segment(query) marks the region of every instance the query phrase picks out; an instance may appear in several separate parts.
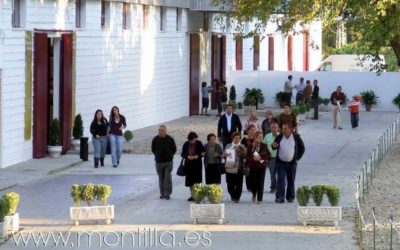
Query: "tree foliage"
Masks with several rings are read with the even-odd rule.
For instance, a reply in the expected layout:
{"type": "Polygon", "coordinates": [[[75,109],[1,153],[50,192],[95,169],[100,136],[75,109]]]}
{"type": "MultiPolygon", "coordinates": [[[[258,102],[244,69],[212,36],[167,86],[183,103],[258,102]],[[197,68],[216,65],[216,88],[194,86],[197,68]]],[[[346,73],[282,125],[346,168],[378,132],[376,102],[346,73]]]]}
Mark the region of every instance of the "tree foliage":
{"type": "Polygon", "coordinates": [[[295,31],[296,25],[305,26],[316,20],[322,21],[324,29],[332,27],[344,21],[347,30],[353,34],[353,42],[357,49],[357,54],[366,54],[378,59],[379,54],[383,48],[390,47],[396,56],[397,64],[400,65],[400,1],[396,0],[368,0],[364,1],[356,0],[263,0],[256,1],[252,0],[213,0],[214,4],[220,6],[227,14],[229,18],[234,18],[237,23],[235,32],[245,33],[245,37],[256,33],[263,34],[268,23],[275,22],[279,30],[286,34],[295,31]],[[245,29],[247,23],[253,23],[255,28],[247,32],[245,29]]]}

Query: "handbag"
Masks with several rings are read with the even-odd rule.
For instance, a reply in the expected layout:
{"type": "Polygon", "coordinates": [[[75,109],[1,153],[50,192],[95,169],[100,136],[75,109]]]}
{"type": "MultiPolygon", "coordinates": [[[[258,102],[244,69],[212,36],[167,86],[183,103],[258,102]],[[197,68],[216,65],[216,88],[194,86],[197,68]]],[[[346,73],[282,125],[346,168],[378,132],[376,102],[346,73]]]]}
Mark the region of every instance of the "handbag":
{"type": "Polygon", "coordinates": [[[218,165],[218,170],[221,175],[225,174],[226,173],[225,169],[225,165],[226,163],[221,161],[221,159],[218,165]]]}
{"type": "Polygon", "coordinates": [[[187,172],[187,168],[185,162],[185,158],[182,158],[182,159],[176,173],[179,176],[186,176],[187,172]]]}

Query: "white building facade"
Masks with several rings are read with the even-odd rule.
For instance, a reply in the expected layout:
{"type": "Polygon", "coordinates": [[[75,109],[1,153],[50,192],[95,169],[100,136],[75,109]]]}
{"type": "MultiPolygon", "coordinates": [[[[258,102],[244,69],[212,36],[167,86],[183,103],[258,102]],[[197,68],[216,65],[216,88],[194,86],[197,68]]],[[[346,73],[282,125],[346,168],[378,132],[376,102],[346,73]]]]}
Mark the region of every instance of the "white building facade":
{"type": "Polygon", "coordinates": [[[9,0],[0,2],[0,167],[5,167],[34,158],[46,157],[50,122],[54,117],[61,120],[63,152],[69,149],[73,118],[78,112],[83,116],[85,136],[89,136],[89,126],[96,110],[101,108],[107,117],[112,106],[118,106],[121,112],[127,118],[128,128],[132,130],[190,115],[198,115],[200,108],[200,82],[205,81],[209,83],[215,78],[229,82],[229,74],[234,70],[255,70],[259,69],[280,70],[311,70],[321,61],[321,25],[317,23],[310,27],[309,35],[305,39],[302,34],[289,38],[273,31],[273,24],[265,39],[245,39],[239,42],[230,31],[221,30],[214,20],[219,11],[209,5],[209,1],[159,0],[102,1],[98,0],[9,0]]]}

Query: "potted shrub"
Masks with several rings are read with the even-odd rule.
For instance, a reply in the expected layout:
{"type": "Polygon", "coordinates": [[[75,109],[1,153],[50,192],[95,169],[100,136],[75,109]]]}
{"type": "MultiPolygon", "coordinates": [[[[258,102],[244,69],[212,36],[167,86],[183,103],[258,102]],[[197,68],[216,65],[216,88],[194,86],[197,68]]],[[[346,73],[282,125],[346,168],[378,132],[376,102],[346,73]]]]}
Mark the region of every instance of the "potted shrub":
{"type": "Polygon", "coordinates": [[[396,105],[399,109],[400,112],[400,93],[395,97],[393,98],[392,103],[396,105]]]}
{"type": "Polygon", "coordinates": [[[330,99],[328,98],[319,98],[319,108],[318,106],[319,111],[324,112],[329,112],[329,108],[328,106],[330,102],[330,99]]]}
{"type": "MultiPolygon", "coordinates": [[[[294,105],[293,107],[292,105],[292,113],[296,115],[297,118],[300,113],[300,110],[298,105],[294,105]]],[[[278,118],[279,120],[279,117],[278,118]]]]}
{"type": "Polygon", "coordinates": [[[132,151],[133,149],[132,138],[133,140],[134,135],[132,131],[130,130],[126,130],[123,135],[125,140],[125,142],[124,151],[128,152],[128,153],[132,151]]]}
{"type": "Polygon", "coordinates": [[[277,103],[279,103],[280,108],[284,108],[285,102],[284,103],[285,93],[281,91],[279,92],[278,92],[275,94],[275,98],[274,98],[277,103]]]}
{"type": "Polygon", "coordinates": [[[51,124],[50,131],[50,145],[47,147],[49,155],[52,158],[59,157],[62,151],[62,146],[60,146],[61,130],[59,121],[57,118],[53,119],[53,120],[51,124]]]}
{"type": "Polygon", "coordinates": [[[311,110],[312,106],[310,102],[308,102],[304,104],[305,106],[306,111],[305,115],[306,119],[310,119],[312,118],[312,114],[311,110]]]}
{"type": "Polygon", "coordinates": [[[243,101],[244,106],[245,106],[244,110],[245,114],[246,115],[252,111],[256,110],[258,106],[258,104],[260,104],[264,103],[265,99],[263,93],[261,89],[251,88],[253,89],[246,88],[245,92],[243,96],[244,100],[243,101]]]}
{"type": "Polygon", "coordinates": [[[19,230],[19,214],[17,213],[17,209],[20,203],[20,196],[18,193],[14,192],[8,192],[4,194],[2,198],[7,202],[8,206],[8,207],[4,221],[6,225],[6,229],[8,234],[12,234],[18,232],[19,230]]]}
{"type": "Polygon", "coordinates": [[[84,185],[80,185],[76,184],[72,185],[70,193],[74,203],[73,207],[70,207],[70,218],[74,221],[75,225],[79,225],[79,221],[84,220],[104,220],[109,225],[114,217],[114,205],[108,205],[107,201],[112,191],[111,187],[109,185],[101,184],[97,185],[90,183],[84,185]],[[99,201],[100,205],[94,206],[93,205],[94,200],[99,201]],[[81,201],[87,202],[87,206],[81,206],[81,201]]]}
{"type": "Polygon", "coordinates": [[[195,184],[192,189],[195,204],[191,204],[190,209],[191,218],[193,223],[196,224],[200,222],[203,223],[216,223],[221,224],[223,223],[225,207],[224,204],[220,204],[223,194],[223,190],[220,186],[215,184],[211,185],[195,184]],[[206,196],[211,203],[204,203],[206,196]]]}
{"type": "Polygon", "coordinates": [[[372,106],[376,105],[379,97],[375,94],[373,90],[368,90],[360,93],[360,95],[362,99],[363,105],[364,103],[367,112],[370,112],[372,107],[372,106]]]}
{"type": "Polygon", "coordinates": [[[4,242],[8,235],[7,230],[6,224],[5,221],[5,217],[8,210],[8,204],[6,200],[2,199],[0,199],[0,242],[4,242]]]}
{"type": "Polygon", "coordinates": [[[80,139],[83,135],[83,131],[84,131],[82,118],[80,114],[78,114],[75,116],[74,123],[72,133],[73,137],[71,141],[71,143],[73,151],[79,151],[80,149],[80,139]]]}
{"type": "Polygon", "coordinates": [[[230,88],[229,95],[230,104],[235,104],[236,102],[236,90],[234,85],[233,84],[230,88]]]}
{"type": "Polygon", "coordinates": [[[304,103],[300,103],[297,105],[295,106],[298,106],[299,111],[299,115],[297,116],[298,120],[298,124],[300,124],[300,125],[305,123],[306,117],[305,112],[306,114],[306,107],[304,103]]]}
{"type": "Polygon", "coordinates": [[[236,104],[237,108],[235,111],[236,114],[240,115],[244,115],[243,104],[242,102],[239,102],[236,104]]]}
{"type": "Polygon", "coordinates": [[[302,186],[298,188],[296,194],[299,205],[298,208],[298,219],[305,227],[308,222],[320,222],[324,221],[333,222],[336,227],[341,219],[342,214],[341,210],[341,206],[339,206],[340,190],[336,186],[332,185],[315,185],[310,188],[306,186],[302,186]],[[330,206],[322,206],[321,207],[325,193],[328,198],[330,206]],[[308,206],[310,196],[311,198],[312,196],[315,206],[308,206]]]}

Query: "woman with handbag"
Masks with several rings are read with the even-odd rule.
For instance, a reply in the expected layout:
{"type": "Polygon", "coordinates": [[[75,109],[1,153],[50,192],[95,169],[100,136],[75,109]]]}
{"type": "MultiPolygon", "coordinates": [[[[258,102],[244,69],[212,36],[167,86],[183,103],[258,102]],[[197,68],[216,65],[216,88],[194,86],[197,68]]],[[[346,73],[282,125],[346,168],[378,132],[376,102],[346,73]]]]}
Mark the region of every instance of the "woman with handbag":
{"type": "Polygon", "coordinates": [[[243,182],[244,166],[243,162],[246,155],[246,147],[240,143],[241,136],[239,132],[234,132],[232,135],[232,143],[228,144],[224,151],[226,179],[228,191],[231,197],[231,200],[236,203],[239,203],[242,191],[243,182]]]}
{"type": "Polygon", "coordinates": [[[221,171],[220,167],[221,163],[221,159],[223,152],[223,150],[220,144],[216,143],[216,135],[212,133],[207,136],[207,139],[208,143],[204,145],[205,151],[204,159],[204,163],[206,179],[206,184],[221,184],[221,171]]]}
{"type": "Polygon", "coordinates": [[[186,175],[185,182],[185,186],[190,188],[190,192],[191,196],[189,197],[188,201],[194,201],[192,194],[192,188],[194,184],[198,183],[202,183],[202,158],[205,154],[205,150],[203,145],[201,141],[197,140],[198,136],[195,132],[190,132],[188,135],[188,140],[183,144],[181,156],[185,159],[185,169],[186,175]]]}
{"type": "Polygon", "coordinates": [[[263,134],[260,130],[255,133],[255,139],[254,143],[248,146],[247,149],[246,164],[249,166],[252,180],[252,195],[253,193],[252,201],[258,204],[262,202],[263,198],[264,188],[264,184],[267,164],[270,158],[270,153],[269,153],[267,145],[263,143],[263,134]]]}

